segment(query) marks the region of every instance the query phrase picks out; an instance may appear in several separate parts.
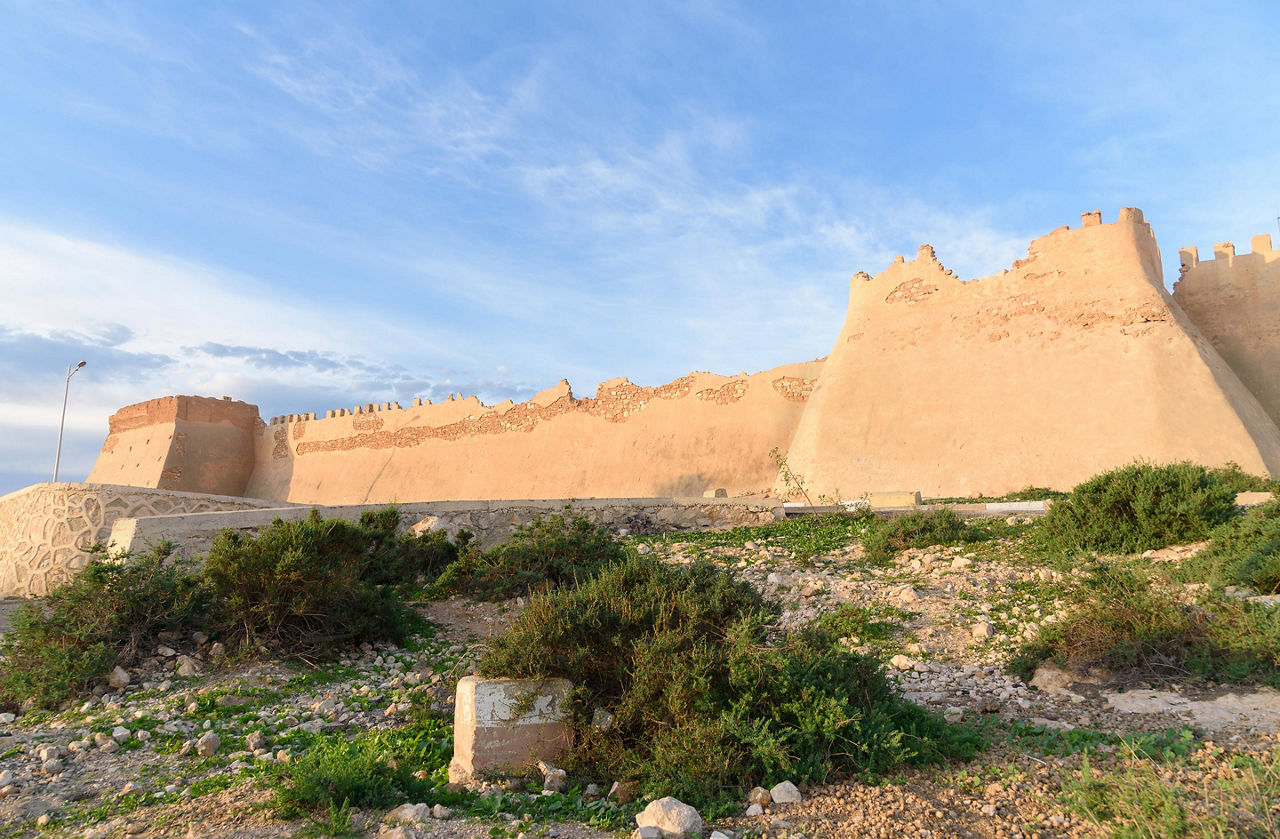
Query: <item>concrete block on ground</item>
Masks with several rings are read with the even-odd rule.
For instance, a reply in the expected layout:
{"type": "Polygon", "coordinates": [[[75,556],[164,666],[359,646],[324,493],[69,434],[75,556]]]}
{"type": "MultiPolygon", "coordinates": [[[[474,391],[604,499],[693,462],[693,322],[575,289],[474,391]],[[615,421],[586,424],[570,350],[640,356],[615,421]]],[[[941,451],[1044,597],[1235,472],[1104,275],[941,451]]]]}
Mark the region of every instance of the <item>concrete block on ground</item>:
{"type": "Polygon", "coordinates": [[[483,772],[520,772],[540,760],[549,761],[571,744],[568,722],[571,682],[563,679],[525,680],[507,679],[488,679],[468,675],[458,682],[455,711],[454,752],[449,771],[451,781],[464,782],[483,772]]]}
{"type": "Polygon", "coordinates": [[[1033,501],[1007,502],[989,502],[985,504],[987,512],[998,513],[1039,512],[1044,512],[1047,506],[1045,500],[1037,500],[1033,501]]]}
{"type": "Polygon", "coordinates": [[[715,489],[709,489],[703,492],[703,498],[727,498],[728,496],[727,490],[723,488],[717,488],[715,489]]]}
{"type": "Polygon", "coordinates": [[[892,492],[883,492],[869,493],[866,498],[872,509],[914,507],[920,506],[922,502],[920,491],[894,491],[892,492]]]}

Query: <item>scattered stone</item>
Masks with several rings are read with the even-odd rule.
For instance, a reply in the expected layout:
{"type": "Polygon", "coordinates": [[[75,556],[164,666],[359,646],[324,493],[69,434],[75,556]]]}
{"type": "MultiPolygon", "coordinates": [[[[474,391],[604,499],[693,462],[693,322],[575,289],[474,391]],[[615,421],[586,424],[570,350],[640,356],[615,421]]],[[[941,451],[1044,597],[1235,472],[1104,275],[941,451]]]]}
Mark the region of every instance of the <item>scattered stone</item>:
{"type": "Polygon", "coordinates": [[[758,786],[751,789],[747,795],[747,802],[750,804],[759,804],[763,806],[768,806],[773,800],[769,791],[758,786]]]}
{"type": "Polygon", "coordinates": [[[745,815],[748,817],[755,817],[763,815],[763,806],[757,803],[753,803],[746,808],[745,815]]]}
{"type": "Polygon", "coordinates": [[[974,639],[979,640],[984,640],[993,637],[996,633],[995,629],[990,623],[983,621],[979,621],[971,626],[971,634],[974,639]]]}
{"type": "Polygon", "coordinates": [[[111,737],[119,743],[126,741],[132,736],[132,732],[128,729],[121,726],[117,726],[112,730],[111,737]]]}
{"type": "Polygon", "coordinates": [[[950,565],[951,570],[956,571],[965,570],[973,565],[973,560],[963,557],[958,557],[953,559],[950,565]]]}
{"type": "Polygon", "coordinates": [[[5,712],[0,714],[0,724],[8,724],[13,723],[16,719],[16,714],[5,712]]]}
{"type": "Polygon", "coordinates": [[[445,820],[451,818],[454,812],[449,808],[440,804],[435,804],[431,812],[432,817],[437,820],[445,820]]]}
{"type": "Polygon", "coordinates": [[[107,675],[107,682],[110,687],[115,690],[122,690],[131,683],[131,678],[128,672],[118,665],[107,675]]]}
{"type": "Polygon", "coordinates": [[[254,731],[246,736],[246,746],[251,752],[256,752],[266,747],[266,739],[261,731],[254,731]]]}
{"type": "Polygon", "coordinates": [[[890,659],[889,664],[892,668],[899,670],[906,671],[912,670],[916,664],[912,659],[902,654],[897,654],[890,659]]]}
{"type": "Polygon", "coordinates": [[[800,803],[802,800],[802,796],[798,788],[791,781],[783,781],[776,785],[769,791],[773,802],[781,804],[789,804],[800,803]]]}
{"type": "Polygon", "coordinates": [[[64,772],[64,766],[60,759],[55,758],[51,758],[44,761],[41,766],[43,772],[48,775],[56,775],[64,772]]]}
{"type": "Polygon", "coordinates": [[[194,677],[201,674],[202,669],[198,661],[190,656],[182,655],[177,658],[176,675],[183,677],[194,677]]]}
{"type": "Polygon", "coordinates": [[[664,835],[663,831],[659,828],[655,826],[638,827],[631,835],[631,839],[663,839],[664,835]]]}
{"type": "Polygon", "coordinates": [[[564,792],[568,787],[567,775],[565,770],[553,766],[543,761],[538,761],[536,765],[543,775],[543,790],[552,793],[564,792]]]}
{"type": "Polygon", "coordinates": [[[615,801],[620,804],[625,804],[635,800],[637,793],[637,789],[635,783],[630,781],[615,781],[610,788],[607,798],[615,801]]]}
{"type": "Polygon", "coordinates": [[[216,753],[220,747],[221,741],[219,735],[211,731],[206,731],[198,740],[195,747],[198,755],[202,757],[209,757],[216,753]]]}
{"type": "Polygon", "coordinates": [[[6,787],[13,783],[14,776],[12,770],[0,770],[0,787],[6,787]]]}
{"type": "Polygon", "coordinates": [[[657,827],[665,837],[677,837],[703,833],[703,822],[696,809],[672,797],[668,796],[651,802],[644,810],[635,817],[638,828],[657,827]]]}
{"type": "Polygon", "coordinates": [[[641,555],[647,555],[652,553],[652,547],[647,544],[642,544],[636,546],[637,553],[641,555]]]}

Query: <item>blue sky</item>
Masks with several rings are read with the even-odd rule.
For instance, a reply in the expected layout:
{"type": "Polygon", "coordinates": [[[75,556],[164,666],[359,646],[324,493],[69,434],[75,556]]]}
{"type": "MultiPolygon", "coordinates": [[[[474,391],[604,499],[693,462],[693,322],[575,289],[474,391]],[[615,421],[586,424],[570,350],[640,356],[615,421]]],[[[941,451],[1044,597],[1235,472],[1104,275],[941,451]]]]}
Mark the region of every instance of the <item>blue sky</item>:
{"type": "Polygon", "coordinates": [[[760,3],[65,3],[0,1],[0,493],[50,477],[66,364],[90,362],[73,380],[61,477],[80,480],[91,467],[114,409],[176,392],[255,401],[265,415],[474,392],[487,402],[524,398],[566,376],[582,396],[616,374],[653,386],[695,369],[733,374],[826,355],[844,316],[848,278],[928,242],[962,278],[996,272],[1024,254],[1027,241],[1099,207],[1110,222],[1121,206],[1140,206],[1155,228],[1169,273],[1179,247],[1274,233],[1280,198],[1280,19],[1272,2],[760,3]]]}

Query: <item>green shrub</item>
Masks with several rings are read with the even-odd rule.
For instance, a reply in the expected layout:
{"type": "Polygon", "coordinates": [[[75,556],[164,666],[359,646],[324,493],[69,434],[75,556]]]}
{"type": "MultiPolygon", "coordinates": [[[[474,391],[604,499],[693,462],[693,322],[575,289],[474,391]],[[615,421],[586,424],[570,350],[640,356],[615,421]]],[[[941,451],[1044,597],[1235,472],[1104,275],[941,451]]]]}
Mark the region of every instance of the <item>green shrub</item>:
{"type": "Polygon", "coordinates": [[[1177,575],[1183,581],[1206,582],[1217,588],[1233,585],[1249,586],[1263,593],[1280,593],[1280,502],[1274,502],[1248,511],[1245,515],[1223,524],[1213,531],[1211,543],[1207,549],[1184,561],[1177,575]]]}
{"type": "Polygon", "coordinates": [[[825,632],[791,633],[775,643],[767,643],[770,612],[753,588],[710,564],[671,567],[651,558],[636,557],[611,567],[576,588],[535,597],[506,634],[491,639],[479,671],[489,677],[569,678],[575,686],[573,705],[574,746],[563,758],[567,769],[594,779],[627,778],[638,780],[646,794],[673,795],[698,806],[713,806],[725,792],[756,782],[824,780],[829,774],[876,773],[903,762],[920,762],[973,753],[977,735],[948,728],[939,717],[895,697],[876,662],[838,647],[825,632]],[[598,708],[612,715],[612,723],[604,728],[592,724],[598,708]]]}
{"type": "Polygon", "coordinates": [[[864,539],[864,548],[867,559],[873,562],[884,563],[890,562],[897,551],[909,548],[922,548],[938,545],[951,545],[974,541],[976,535],[955,512],[949,509],[927,511],[914,511],[906,515],[875,519],[864,539]]]}
{"type": "Polygon", "coordinates": [[[561,514],[554,514],[517,529],[508,541],[487,551],[467,550],[440,575],[432,589],[433,597],[461,593],[479,599],[494,600],[506,599],[533,591],[544,591],[588,578],[625,557],[625,550],[609,531],[581,515],[569,518],[561,514]]]}
{"type": "Polygon", "coordinates": [[[367,542],[365,549],[370,557],[364,577],[366,581],[376,584],[407,585],[423,580],[428,582],[432,581],[459,556],[459,549],[443,531],[429,531],[417,537],[398,534],[397,530],[401,521],[401,514],[393,504],[375,511],[363,512],[358,524],[367,542]]]}
{"type": "Polygon", "coordinates": [[[68,700],[102,682],[115,665],[130,666],[150,653],[161,632],[186,630],[198,625],[210,601],[197,576],[184,571],[170,560],[171,546],[165,543],[146,554],[107,556],[102,549],[74,578],[34,604],[25,604],[12,615],[12,627],[0,643],[0,707],[14,707],[25,701],[48,707],[68,700]]]}
{"type": "Polygon", "coordinates": [[[1257,680],[1273,684],[1280,680],[1280,611],[1229,600],[1198,606],[1184,604],[1133,570],[1101,565],[1094,568],[1083,587],[1074,595],[1075,607],[1064,621],[1042,625],[1035,639],[1022,646],[1011,663],[1011,670],[1028,679],[1041,661],[1052,658],[1062,665],[1081,668],[1099,665],[1124,677],[1179,676],[1189,674],[1229,682],[1257,680]]]}
{"type": "Polygon", "coordinates": [[[1233,484],[1222,473],[1186,462],[1168,465],[1137,463],[1097,475],[1074,488],[1069,497],[1055,502],[1041,522],[1041,533],[1046,546],[1062,552],[1097,551],[1111,553],[1133,553],[1206,538],[1212,529],[1236,515],[1233,484]]]}
{"type": "Polygon", "coordinates": [[[391,587],[378,584],[380,580],[401,578],[389,571],[400,558],[387,561],[387,544],[397,542],[383,527],[372,528],[340,520],[324,520],[315,509],[308,518],[288,522],[278,519],[254,538],[227,529],[215,540],[204,565],[204,574],[213,595],[216,619],[234,643],[262,646],[303,657],[331,654],[340,645],[370,640],[403,640],[410,628],[410,614],[391,587]]]}

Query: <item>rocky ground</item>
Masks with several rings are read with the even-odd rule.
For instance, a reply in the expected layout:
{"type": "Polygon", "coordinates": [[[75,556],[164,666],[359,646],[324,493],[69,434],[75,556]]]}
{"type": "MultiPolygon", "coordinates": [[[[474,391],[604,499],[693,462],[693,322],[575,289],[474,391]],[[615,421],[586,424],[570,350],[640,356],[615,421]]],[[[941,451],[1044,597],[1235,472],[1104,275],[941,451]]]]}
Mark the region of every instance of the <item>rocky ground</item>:
{"type": "MultiPolygon", "coordinates": [[[[1115,684],[1104,674],[1067,674],[1044,667],[1032,687],[1003,668],[1014,645],[1042,623],[1059,619],[1078,576],[1021,557],[1014,542],[906,551],[889,567],[868,567],[857,544],[807,559],[779,541],[762,540],[716,546],[697,541],[643,540],[638,548],[677,563],[706,558],[733,569],[784,608],[783,624],[796,625],[852,607],[875,620],[843,642],[882,658],[907,698],[986,729],[991,746],[972,763],[911,771],[874,786],[851,780],[803,790],[801,803],[761,803],[759,815],[742,815],[709,825],[732,836],[1077,837],[1107,835],[1063,798],[1096,790],[1100,778],[1119,803],[1131,787],[1189,790],[1205,814],[1236,811],[1238,824],[1259,826],[1257,836],[1280,828],[1275,779],[1259,776],[1280,766],[1280,692],[1189,683],[1115,684]]],[[[484,638],[515,616],[521,604],[471,604],[454,600],[420,606],[439,630],[403,648],[365,647],[320,670],[276,662],[218,666],[218,649],[201,636],[168,639],[127,683],[59,713],[0,717],[0,836],[318,836],[314,823],[272,818],[265,786],[271,764],[294,760],[307,732],[343,731],[349,734],[403,723],[417,702],[450,713],[452,684],[471,669],[484,638]]],[[[603,833],[578,823],[447,818],[395,828],[385,822],[386,811],[356,811],[346,835],[545,836],[576,839],[603,833]]],[[[1147,556],[1150,561],[1174,560],[1198,548],[1190,546],[1147,556]]]]}

